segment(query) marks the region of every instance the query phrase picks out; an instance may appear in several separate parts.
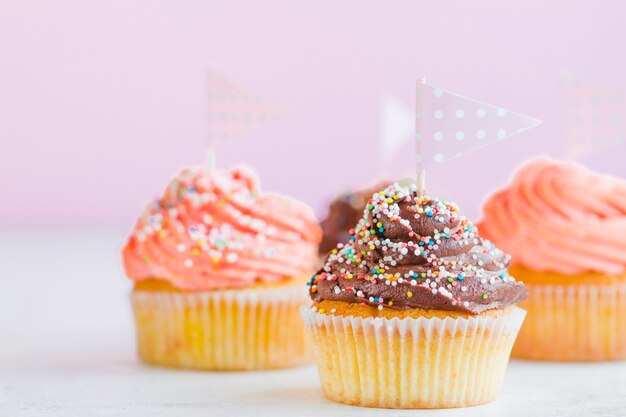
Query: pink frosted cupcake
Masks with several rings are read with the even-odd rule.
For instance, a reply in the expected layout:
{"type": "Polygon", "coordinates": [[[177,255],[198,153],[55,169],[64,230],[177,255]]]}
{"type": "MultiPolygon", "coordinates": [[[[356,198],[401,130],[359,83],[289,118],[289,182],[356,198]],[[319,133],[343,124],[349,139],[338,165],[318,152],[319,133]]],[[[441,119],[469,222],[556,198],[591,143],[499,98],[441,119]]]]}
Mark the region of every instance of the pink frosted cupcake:
{"type": "Polygon", "coordinates": [[[139,354],[145,362],[176,367],[215,370],[245,370],[289,367],[307,362],[310,358],[298,309],[306,300],[305,283],[317,261],[317,247],[322,233],[309,206],[280,195],[260,193],[257,176],[249,169],[237,168],[222,172],[209,173],[205,168],[184,169],[171,182],[161,198],[149,205],[138,220],[123,252],[124,266],[128,277],[135,282],[131,297],[136,323],[139,354]]]}
{"type": "Polygon", "coordinates": [[[514,357],[543,360],[568,361],[590,361],[626,359],[626,182],[591,172],[578,165],[542,159],[531,162],[519,170],[508,187],[493,195],[484,205],[485,219],[479,227],[484,235],[513,256],[511,274],[524,281],[529,291],[529,298],[520,304],[528,313],[512,353],[514,357]]]}

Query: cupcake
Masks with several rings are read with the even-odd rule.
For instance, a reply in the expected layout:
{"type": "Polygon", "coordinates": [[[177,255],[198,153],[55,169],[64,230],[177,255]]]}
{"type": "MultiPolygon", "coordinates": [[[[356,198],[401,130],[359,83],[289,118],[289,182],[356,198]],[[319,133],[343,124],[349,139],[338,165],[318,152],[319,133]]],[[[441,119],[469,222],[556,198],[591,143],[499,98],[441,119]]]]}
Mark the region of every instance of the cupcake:
{"type": "Polygon", "coordinates": [[[596,361],[626,359],[626,182],[614,178],[593,173],[578,165],[541,159],[530,162],[519,170],[508,187],[492,196],[484,205],[484,220],[480,227],[483,234],[512,255],[511,273],[524,281],[528,287],[529,298],[521,304],[529,313],[513,350],[513,357],[538,360],[567,361],[596,361]]]}
{"type": "Polygon", "coordinates": [[[312,277],[309,290],[313,303],[302,311],[325,395],[335,402],[370,407],[395,408],[442,408],[470,406],[492,401],[500,390],[512,346],[525,315],[524,311],[513,305],[526,296],[526,288],[507,273],[508,256],[480,237],[472,222],[460,214],[456,204],[430,197],[417,195],[415,186],[403,187],[394,183],[371,197],[359,221],[345,244],[339,244],[328,257],[323,268],[312,277]]]}
{"type": "Polygon", "coordinates": [[[360,190],[343,193],[333,200],[329,206],[327,215],[321,222],[323,234],[319,247],[319,254],[324,257],[340,243],[348,240],[350,235],[350,231],[362,216],[363,212],[368,200],[374,193],[390,183],[386,182],[364,190],[360,190]]]}
{"type": "Polygon", "coordinates": [[[134,283],[131,298],[136,323],[138,354],[147,363],[175,367],[210,370],[248,370],[282,368],[302,364],[311,360],[304,329],[297,310],[306,302],[305,284],[314,268],[321,231],[310,209],[304,204],[279,195],[262,193],[254,172],[243,168],[211,173],[202,168],[182,170],[169,184],[162,197],[148,206],[137,222],[123,251],[123,261],[126,274],[134,283]]]}

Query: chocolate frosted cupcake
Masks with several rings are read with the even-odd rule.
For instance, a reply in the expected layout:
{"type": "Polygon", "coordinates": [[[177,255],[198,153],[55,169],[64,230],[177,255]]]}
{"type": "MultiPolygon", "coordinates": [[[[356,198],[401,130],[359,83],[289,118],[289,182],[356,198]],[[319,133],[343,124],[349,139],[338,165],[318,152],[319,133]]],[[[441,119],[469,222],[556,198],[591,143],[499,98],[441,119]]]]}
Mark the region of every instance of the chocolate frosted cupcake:
{"type": "Polygon", "coordinates": [[[324,392],[333,401],[361,406],[391,408],[441,408],[471,406],[493,400],[499,392],[512,346],[525,315],[524,311],[512,305],[526,296],[526,288],[507,273],[509,257],[480,236],[471,221],[459,214],[456,204],[425,196],[418,196],[414,186],[405,187],[394,184],[371,196],[361,219],[345,244],[341,244],[329,255],[323,268],[311,278],[310,291],[313,305],[302,310],[312,344],[324,392]]]}
{"type": "Polygon", "coordinates": [[[363,215],[363,211],[368,201],[373,193],[381,189],[390,183],[386,182],[367,189],[344,193],[340,195],[332,201],[328,209],[328,213],[324,220],[322,220],[321,225],[323,232],[323,236],[319,246],[319,254],[324,257],[341,242],[346,242],[350,236],[350,231],[363,215]]]}

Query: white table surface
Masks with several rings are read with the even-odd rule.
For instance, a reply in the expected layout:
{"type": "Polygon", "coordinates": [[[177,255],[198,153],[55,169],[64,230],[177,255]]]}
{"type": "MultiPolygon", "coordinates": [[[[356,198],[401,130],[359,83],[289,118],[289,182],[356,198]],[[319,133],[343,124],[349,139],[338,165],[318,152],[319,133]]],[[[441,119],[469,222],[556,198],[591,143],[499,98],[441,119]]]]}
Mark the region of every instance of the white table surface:
{"type": "Polygon", "coordinates": [[[319,416],[348,415],[371,416],[429,415],[452,416],[534,416],[626,416],[626,363],[574,364],[552,364],[512,361],[509,366],[503,390],[498,400],[487,405],[463,409],[417,411],[366,409],[335,404],[323,398],[314,366],[282,371],[243,373],[211,373],[180,371],[144,366],[136,360],[131,316],[127,295],[130,285],[123,278],[119,258],[124,232],[9,233],[0,231],[0,411],[1,417],[40,416],[222,416],[319,416]]]}

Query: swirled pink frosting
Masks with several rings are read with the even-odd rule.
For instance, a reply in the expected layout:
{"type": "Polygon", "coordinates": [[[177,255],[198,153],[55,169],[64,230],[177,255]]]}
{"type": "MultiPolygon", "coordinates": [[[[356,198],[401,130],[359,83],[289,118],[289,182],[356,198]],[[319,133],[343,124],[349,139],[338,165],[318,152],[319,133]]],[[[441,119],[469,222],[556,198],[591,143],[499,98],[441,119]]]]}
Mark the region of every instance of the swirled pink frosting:
{"type": "Polygon", "coordinates": [[[626,268],[626,182],[615,178],[594,173],[576,164],[558,162],[540,158],[529,163],[517,172],[509,186],[493,195],[484,205],[484,219],[479,226],[481,234],[512,255],[512,264],[520,264],[536,271],[551,271],[566,274],[576,274],[589,271],[595,271],[608,274],[622,274],[626,268]]]}
{"type": "Polygon", "coordinates": [[[227,171],[210,173],[204,168],[184,169],[169,184],[162,197],[149,205],[138,220],[123,250],[124,267],[129,278],[136,281],[156,278],[167,281],[176,287],[187,290],[206,290],[242,287],[261,282],[274,282],[311,273],[317,259],[317,246],[321,238],[321,230],[310,208],[304,204],[277,194],[261,193],[256,175],[248,169],[239,167],[227,171]]]}

